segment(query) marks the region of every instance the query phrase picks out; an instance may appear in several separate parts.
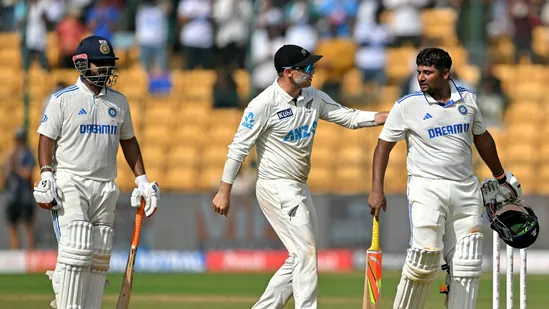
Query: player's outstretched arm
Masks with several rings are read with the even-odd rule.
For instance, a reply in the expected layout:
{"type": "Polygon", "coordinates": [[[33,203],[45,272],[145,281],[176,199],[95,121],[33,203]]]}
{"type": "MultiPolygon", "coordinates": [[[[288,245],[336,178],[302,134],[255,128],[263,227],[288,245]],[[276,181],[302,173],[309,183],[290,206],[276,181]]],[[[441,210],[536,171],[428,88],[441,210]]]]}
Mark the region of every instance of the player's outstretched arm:
{"type": "Polygon", "coordinates": [[[332,98],[323,92],[319,91],[320,99],[321,100],[319,110],[320,114],[320,118],[326,121],[335,123],[341,126],[352,129],[359,129],[359,128],[376,126],[384,124],[388,116],[388,112],[375,112],[352,109],[335,102],[332,98]]]}
{"type": "Polygon", "coordinates": [[[133,190],[131,197],[131,205],[134,207],[140,207],[141,198],[144,198],[146,203],[145,208],[145,215],[148,217],[152,215],[156,211],[158,202],[160,195],[160,189],[157,182],[149,182],[146,175],[142,156],[139,144],[135,136],[129,139],[121,139],[120,142],[126,161],[132,170],[135,176],[135,181],[137,188],[133,190]]]}
{"type": "Polygon", "coordinates": [[[388,166],[389,156],[396,143],[397,142],[389,142],[378,138],[378,143],[374,152],[372,180],[372,188],[368,199],[368,203],[371,210],[371,214],[377,217],[379,215],[380,209],[386,210],[386,202],[384,194],[384,179],[387,166],[388,166]]]}

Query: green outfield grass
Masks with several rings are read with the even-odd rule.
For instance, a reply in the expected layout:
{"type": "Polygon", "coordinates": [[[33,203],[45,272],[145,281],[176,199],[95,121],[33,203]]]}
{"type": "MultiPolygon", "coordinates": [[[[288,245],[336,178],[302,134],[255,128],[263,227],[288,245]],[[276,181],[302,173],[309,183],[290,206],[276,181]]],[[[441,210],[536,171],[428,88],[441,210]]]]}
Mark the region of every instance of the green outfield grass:
{"type": "MultiPolygon", "coordinates": [[[[254,274],[141,274],[137,273],[135,277],[131,305],[131,309],[207,309],[241,309],[250,308],[263,291],[272,274],[268,273],[254,274]]],[[[50,283],[45,275],[0,275],[0,308],[12,309],[46,309],[53,298],[50,283]]],[[[324,274],[320,275],[319,296],[319,309],[361,308],[364,274],[360,272],[345,274],[324,274]]],[[[528,309],[549,308],[549,294],[545,285],[549,283],[549,276],[538,276],[530,275],[528,279],[528,309]]],[[[383,275],[382,309],[392,308],[392,302],[399,279],[399,273],[385,271],[383,275]]],[[[482,309],[490,309],[492,296],[491,274],[487,274],[482,278],[477,308],[482,309]]],[[[114,308],[123,275],[114,274],[109,276],[110,284],[107,289],[103,308],[114,308]]],[[[426,309],[437,309],[444,308],[444,296],[438,293],[438,286],[445,281],[442,273],[433,284],[426,309]]],[[[518,308],[519,295],[518,290],[519,282],[517,276],[514,281],[515,287],[515,308],[518,308]]],[[[505,308],[505,278],[501,277],[502,289],[502,308],[505,308]]],[[[294,308],[291,301],[285,308],[294,308]]]]}

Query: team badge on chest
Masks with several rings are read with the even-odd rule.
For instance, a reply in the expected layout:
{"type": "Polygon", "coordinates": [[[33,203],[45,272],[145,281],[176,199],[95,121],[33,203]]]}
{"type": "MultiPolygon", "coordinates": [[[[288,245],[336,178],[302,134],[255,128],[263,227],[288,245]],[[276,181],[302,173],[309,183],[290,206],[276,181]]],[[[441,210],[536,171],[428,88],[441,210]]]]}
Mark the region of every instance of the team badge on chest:
{"type": "Polygon", "coordinates": [[[111,117],[115,117],[117,115],[117,111],[115,109],[111,107],[112,108],[109,108],[108,112],[111,117]]]}
{"type": "Polygon", "coordinates": [[[458,108],[458,110],[462,115],[466,115],[467,114],[467,110],[466,106],[462,105],[461,104],[458,108]]]}

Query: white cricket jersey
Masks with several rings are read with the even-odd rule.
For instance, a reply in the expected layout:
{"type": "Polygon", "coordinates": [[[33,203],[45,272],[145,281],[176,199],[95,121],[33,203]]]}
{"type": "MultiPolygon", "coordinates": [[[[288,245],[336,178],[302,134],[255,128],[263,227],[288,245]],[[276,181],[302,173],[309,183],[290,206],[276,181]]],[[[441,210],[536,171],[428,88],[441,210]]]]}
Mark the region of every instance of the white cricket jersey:
{"type": "Polygon", "coordinates": [[[407,95],[398,100],[391,110],[379,138],[389,142],[396,142],[405,138],[407,144],[407,167],[409,175],[435,179],[463,180],[474,175],[472,167],[472,155],[473,135],[480,135],[486,131],[477,102],[476,95],[461,87],[457,87],[451,79],[450,83],[451,93],[451,100],[445,104],[439,103],[429,95],[421,92],[415,92],[407,95]]]}
{"type": "Polygon", "coordinates": [[[255,143],[258,155],[258,179],[288,179],[300,182],[306,182],[310,170],[311,160],[311,152],[319,118],[352,129],[368,126],[375,126],[374,117],[376,113],[350,109],[335,102],[325,93],[312,87],[304,88],[296,101],[275,82],[250,102],[245,111],[239,127],[229,148],[228,157],[239,162],[243,162],[255,143]]]}
{"type": "Polygon", "coordinates": [[[124,95],[109,88],[103,90],[99,95],[95,95],[79,78],[77,83],[52,95],[47,105],[40,125],[37,132],[56,141],[54,152],[53,168],[58,171],[62,170],[89,179],[100,181],[110,181],[115,179],[117,175],[117,163],[116,159],[120,140],[132,139],[134,133],[129,106],[127,100],[124,95]]]}

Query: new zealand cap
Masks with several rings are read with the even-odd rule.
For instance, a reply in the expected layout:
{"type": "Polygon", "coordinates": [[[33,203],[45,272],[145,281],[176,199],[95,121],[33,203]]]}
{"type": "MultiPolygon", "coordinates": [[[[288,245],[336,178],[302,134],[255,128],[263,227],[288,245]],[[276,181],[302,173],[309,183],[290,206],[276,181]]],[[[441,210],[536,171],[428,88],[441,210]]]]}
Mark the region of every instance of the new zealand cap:
{"type": "Polygon", "coordinates": [[[283,45],[275,54],[274,58],[274,62],[275,68],[277,72],[282,72],[286,68],[302,68],[315,63],[323,57],[320,55],[313,55],[308,51],[300,46],[288,44],[289,45],[283,45]]]}

